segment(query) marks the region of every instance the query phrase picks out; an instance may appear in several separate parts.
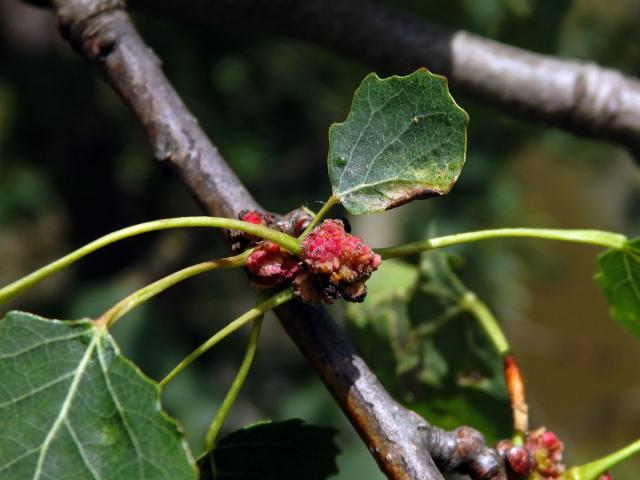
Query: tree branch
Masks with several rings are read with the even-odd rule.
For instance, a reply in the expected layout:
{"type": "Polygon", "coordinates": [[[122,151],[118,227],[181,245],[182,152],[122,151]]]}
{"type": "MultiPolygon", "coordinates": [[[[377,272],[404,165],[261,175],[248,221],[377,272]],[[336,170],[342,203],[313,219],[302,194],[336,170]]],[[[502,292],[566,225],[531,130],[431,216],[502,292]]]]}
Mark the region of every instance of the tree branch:
{"type": "Polygon", "coordinates": [[[454,90],[465,92],[509,113],[544,122],[580,135],[616,142],[629,149],[636,159],[640,159],[640,81],[592,63],[564,60],[519,49],[463,31],[451,31],[428,22],[390,9],[371,0],[211,0],[129,0],[131,5],[144,11],[174,19],[178,18],[201,25],[257,31],[288,36],[324,46],[369,63],[384,73],[407,73],[423,66],[446,76],[454,90]]]}
{"type": "Polygon", "coordinates": [[[99,66],[111,85],[145,128],[156,160],[178,174],[200,204],[210,215],[236,218],[242,208],[258,208],[257,204],[225,162],[188,110],[162,72],[159,60],[140,37],[125,11],[123,0],[56,0],[58,20],[64,36],[78,52],[91,62],[99,66]]]}
{"type": "Polygon", "coordinates": [[[298,346],[325,384],[337,403],[341,406],[375,458],[383,472],[391,479],[442,479],[429,454],[428,438],[425,434],[431,428],[427,422],[415,413],[404,408],[392,399],[343,333],[329,316],[324,308],[315,308],[297,302],[287,307],[279,307],[277,313],[286,331],[298,346]]]}
{"type": "MultiPolygon", "coordinates": [[[[234,216],[243,209],[258,207],[203,132],[162,73],[157,59],[141,39],[123,8],[121,0],[54,0],[60,25],[65,36],[80,54],[101,68],[107,79],[145,128],[152,144],[155,157],[161,164],[169,164],[183,180],[202,206],[212,214],[234,216]]],[[[429,454],[431,426],[416,414],[404,408],[391,398],[324,309],[314,308],[295,302],[290,307],[280,307],[277,312],[284,327],[315,369],[368,446],[382,469],[391,479],[424,480],[443,480],[429,454]]]]}

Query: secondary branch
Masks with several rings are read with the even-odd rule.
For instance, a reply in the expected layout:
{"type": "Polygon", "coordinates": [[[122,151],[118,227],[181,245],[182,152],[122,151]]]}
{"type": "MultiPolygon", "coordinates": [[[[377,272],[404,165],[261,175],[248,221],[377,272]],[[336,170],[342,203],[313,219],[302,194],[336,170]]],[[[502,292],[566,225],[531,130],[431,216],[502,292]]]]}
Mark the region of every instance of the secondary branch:
{"type": "Polygon", "coordinates": [[[534,53],[504,44],[464,31],[452,31],[426,21],[386,7],[372,0],[169,0],[129,0],[132,7],[174,20],[180,19],[201,25],[288,36],[324,46],[368,63],[381,72],[394,74],[407,73],[424,66],[447,77],[453,90],[465,92],[509,113],[536,120],[588,137],[613,141],[627,148],[640,160],[640,81],[592,63],[567,60],[534,53]]]}
{"type": "Polygon", "coordinates": [[[54,0],[62,33],[73,47],[88,60],[100,67],[110,84],[146,130],[156,159],[159,163],[170,168],[180,177],[203,208],[213,216],[237,218],[239,211],[244,208],[253,209],[258,207],[255,201],[226,163],[168,81],[160,68],[160,61],[140,37],[124,8],[124,0],[54,0]]]}

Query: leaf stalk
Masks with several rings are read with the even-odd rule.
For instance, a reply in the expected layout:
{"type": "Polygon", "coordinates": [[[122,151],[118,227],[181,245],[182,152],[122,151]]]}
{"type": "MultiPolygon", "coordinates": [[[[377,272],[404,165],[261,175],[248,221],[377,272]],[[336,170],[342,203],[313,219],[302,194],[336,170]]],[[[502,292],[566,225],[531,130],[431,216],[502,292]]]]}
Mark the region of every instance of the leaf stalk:
{"type": "Polygon", "coordinates": [[[526,228],[502,228],[497,229],[474,231],[427,239],[393,247],[374,249],[377,253],[381,255],[383,259],[391,259],[416,254],[424,251],[489,239],[522,237],[555,240],[569,242],[581,243],[602,246],[615,249],[622,249],[628,237],[618,233],[596,230],[573,230],[526,228]]]}
{"type": "Polygon", "coordinates": [[[235,378],[220,407],[216,413],[205,437],[205,454],[211,451],[215,448],[215,442],[232,406],[235,402],[240,391],[247,377],[249,371],[254,359],[258,341],[260,335],[264,314],[254,320],[247,347],[244,357],[235,378]]]}
{"type": "Polygon", "coordinates": [[[625,460],[640,452],[640,439],[637,440],[617,451],[592,462],[579,466],[572,467],[563,474],[559,480],[597,480],[599,476],[625,460]]]}
{"type": "Polygon", "coordinates": [[[496,319],[488,307],[471,291],[467,291],[461,299],[460,303],[463,308],[471,313],[478,321],[500,355],[504,357],[510,350],[509,344],[501,328],[496,319]]]}
{"type": "Polygon", "coordinates": [[[18,295],[27,289],[89,254],[114,242],[149,232],[167,229],[200,227],[219,228],[238,230],[275,242],[295,255],[299,255],[301,250],[299,240],[286,234],[264,226],[227,218],[202,216],[182,217],[156,220],[135,225],[113,232],[102,237],[25,276],[18,280],[0,289],[0,304],[18,295]]]}
{"type": "Polygon", "coordinates": [[[275,294],[265,301],[248,311],[231,322],[202,344],[186,357],[164,378],[159,383],[159,388],[162,389],[180,373],[198,358],[224,338],[237,330],[249,322],[259,317],[268,311],[293,299],[295,296],[292,289],[288,288],[275,294]]]}
{"type": "Polygon", "coordinates": [[[303,233],[298,237],[301,242],[325,216],[332,207],[339,203],[339,199],[333,194],[325,203],[322,207],[314,217],[303,233]]]}
{"type": "Polygon", "coordinates": [[[239,255],[201,263],[185,268],[163,278],[140,289],[126,297],[108,310],[95,320],[96,325],[105,327],[109,329],[123,316],[131,310],[172,286],[189,278],[198,274],[221,268],[231,268],[244,266],[251,251],[247,251],[239,255]]]}

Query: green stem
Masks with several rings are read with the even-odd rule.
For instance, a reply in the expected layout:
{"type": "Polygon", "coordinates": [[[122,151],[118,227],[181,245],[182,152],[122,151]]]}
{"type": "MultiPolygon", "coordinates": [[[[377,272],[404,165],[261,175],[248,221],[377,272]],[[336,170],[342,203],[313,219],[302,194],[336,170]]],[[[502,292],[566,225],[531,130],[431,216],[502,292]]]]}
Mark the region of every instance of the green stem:
{"type": "Polygon", "coordinates": [[[590,244],[618,249],[622,249],[627,239],[624,235],[610,232],[595,230],[571,230],[524,228],[505,228],[501,229],[485,230],[449,235],[410,243],[394,247],[375,249],[384,259],[394,258],[416,254],[424,251],[488,239],[514,237],[524,237],[555,240],[590,244]]]}
{"type": "Polygon", "coordinates": [[[152,231],[176,228],[195,227],[207,227],[239,230],[275,242],[296,255],[300,255],[300,242],[291,236],[264,226],[226,218],[199,216],[201,217],[184,217],[156,220],[128,227],[108,234],[6,286],[0,289],[0,303],[4,302],[85,256],[99,249],[117,241],[152,231]]]}
{"type": "Polygon", "coordinates": [[[332,207],[339,203],[339,199],[333,194],[325,203],[323,206],[314,217],[303,233],[300,235],[299,240],[303,240],[324,217],[332,207]]]}
{"type": "Polygon", "coordinates": [[[220,407],[216,413],[205,437],[205,448],[206,452],[212,451],[215,447],[215,442],[232,406],[235,402],[240,390],[246,379],[254,358],[263,321],[263,314],[254,320],[246,351],[240,367],[232,384],[220,407]]]}
{"type": "Polygon", "coordinates": [[[467,291],[461,299],[461,306],[473,314],[487,334],[494,346],[502,357],[510,351],[508,342],[500,326],[492,313],[489,309],[473,292],[467,291]]]}
{"type": "Polygon", "coordinates": [[[500,355],[503,359],[504,378],[511,407],[514,431],[512,441],[514,445],[519,446],[524,445],[526,433],[529,429],[529,409],[525,397],[524,381],[515,357],[510,352],[510,346],[497,320],[491,311],[473,292],[467,291],[461,298],[461,306],[471,313],[478,321],[500,355]]]}
{"type": "Polygon", "coordinates": [[[240,267],[245,265],[249,252],[244,253],[233,257],[229,257],[217,260],[205,262],[191,266],[176,272],[146,286],[138,290],[125,298],[112,307],[98,318],[94,323],[110,328],[124,315],[139,305],[170,287],[195,275],[220,268],[240,267]]]}
{"type": "Polygon", "coordinates": [[[450,307],[441,315],[431,320],[427,323],[424,323],[416,327],[414,331],[414,336],[421,338],[427,338],[438,332],[440,328],[465,311],[463,307],[457,304],[456,306],[450,307]]]}
{"type": "Polygon", "coordinates": [[[198,347],[186,357],[164,378],[158,383],[161,389],[165,386],[194,361],[225,337],[234,332],[252,320],[259,317],[268,311],[294,298],[294,294],[290,288],[288,288],[277,293],[264,302],[263,302],[234,320],[219,331],[198,347]]]}
{"type": "Polygon", "coordinates": [[[609,455],[584,465],[570,468],[567,472],[560,477],[561,480],[596,480],[602,474],[618,464],[636,454],[640,453],[640,438],[627,446],[609,455]]]}

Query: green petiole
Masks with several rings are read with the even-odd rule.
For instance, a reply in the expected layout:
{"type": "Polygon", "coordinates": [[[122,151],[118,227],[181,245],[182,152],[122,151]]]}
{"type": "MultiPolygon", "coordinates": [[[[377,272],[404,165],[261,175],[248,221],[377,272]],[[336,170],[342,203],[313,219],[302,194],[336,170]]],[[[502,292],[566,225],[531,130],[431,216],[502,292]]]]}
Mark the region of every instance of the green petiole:
{"type": "Polygon", "coordinates": [[[559,480],[596,480],[605,472],[634,455],[640,453],[640,438],[632,443],[615,452],[604,457],[584,465],[572,467],[559,477],[559,480]]]}
{"type": "Polygon", "coordinates": [[[237,330],[249,322],[261,316],[266,312],[293,299],[295,295],[291,289],[288,288],[275,294],[268,299],[234,320],[219,331],[198,347],[186,357],[164,378],[158,383],[161,389],[165,386],[194,361],[224,338],[237,330]]]}
{"type": "Polygon", "coordinates": [[[322,207],[318,212],[302,234],[300,235],[299,240],[303,240],[315,227],[325,216],[332,207],[339,203],[339,199],[333,194],[325,203],[322,207]]]}
{"type": "Polygon", "coordinates": [[[241,388],[245,381],[253,361],[257,347],[258,340],[260,335],[264,315],[261,315],[254,320],[247,347],[244,357],[235,378],[213,420],[207,432],[205,439],[205,452],[211,452],[215,447],[215,442],[227,416],[237,397],[241,388]]]}
{"type": "Polygon", "coordinates": [[[251,251],[248,251],[236,256],[205,262],[191,266],[176,272],[146,286],[138,290],[125,298],[112,307],[95,321],[97,325],[102,325],[109,328],[117,322],[124,315],[139,305],[170,287],[182,281],[195,275],[220,268],[231,268],[244,266],[251,251]]]}
{"type": "Polygon", "coordinates": [[[0,289],[0,304],[16,296],[25,290],[87,255],[114,242],[145,233],[153,231],[176,228],[199,227],[220,228],[238,230],[275,242],[296,255],[300,255],[300,241],[286,234],[264,226],[227,218],[200,216],[194,217],[181,217],[151,221],[128,227],[108,234],[82,247],[14,282],[0,289]]]}
{"type": "Polygon", "coordinates": [[[589,244],[618,249],[622,249],[627,239],[624,235],[598,230],[573,230],[551,229],[521,228],[505,228],[501,229],[484,230],[450,235],[414,242],[399,246],[374,249],[384,259],[396,258],[416,254],[424,251],[488,239],[522,237],[555,240],[589,244]]]}
{"type": "MultiPolygon", "coordinates": [[[[525,433],[528,429],[528,408],[525,398],[524,385],[520,371],[515,358],[510,353],[510,347],[507,339],[502,329],[494,315],[486,304],[480,300],[474,292],[468,290],[445,259],[441,266],[443,272],[448,278],[452,291],[448,292],[449,301],[456,302],[440,319],[446,320],[448,315],[466,312],[472,315],[484,331],[496,350],[503,359],[504,376],[513,416],[514,433],[513,440],[515,445],[522,445],[525,433]]],[[[447,258],[442,255],[435,258],[447,258]]]]}
{"type": "Polygon", "coordinates": [[[501,328],[493,314],[487,306],[471,291],[466,291],[460,300],[460,307],[469,312],[476,318],[500,355],[503,356],[510,351],[510,347],[506,338],[501,328]]]}

